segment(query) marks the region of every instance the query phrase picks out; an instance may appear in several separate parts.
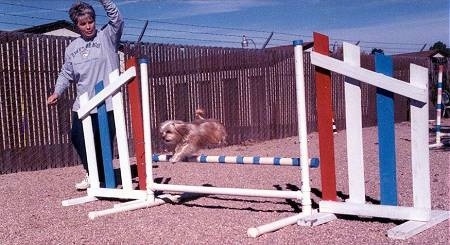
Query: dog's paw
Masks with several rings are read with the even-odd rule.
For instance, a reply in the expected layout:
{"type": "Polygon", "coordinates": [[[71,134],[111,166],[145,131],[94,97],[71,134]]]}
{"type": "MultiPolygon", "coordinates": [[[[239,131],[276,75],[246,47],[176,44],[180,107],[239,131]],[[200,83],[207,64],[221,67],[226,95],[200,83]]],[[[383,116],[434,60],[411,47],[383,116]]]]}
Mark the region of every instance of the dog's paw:
{"type": "Polygon", "coordinates": [[[172,164],[179,162],[182,160],[179,155],[176,154],[172,156],[169,160],[172,164]]]}

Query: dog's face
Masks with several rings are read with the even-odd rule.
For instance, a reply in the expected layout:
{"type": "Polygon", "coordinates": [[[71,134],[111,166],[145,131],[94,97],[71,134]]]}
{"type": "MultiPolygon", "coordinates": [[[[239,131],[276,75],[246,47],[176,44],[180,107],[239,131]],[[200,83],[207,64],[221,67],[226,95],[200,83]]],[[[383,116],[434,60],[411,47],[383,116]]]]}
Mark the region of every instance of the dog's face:
{"type": "Polygon", "coordinates": [[[176,120],[169,120],[160,124],[160,133],[161,137],[165,144],[170,146],[174,146],[178,144],[182,141],[184,135],[186,135],[187,131],[186,127],[184,125],[186,124],[182,121],[176,120]]]}

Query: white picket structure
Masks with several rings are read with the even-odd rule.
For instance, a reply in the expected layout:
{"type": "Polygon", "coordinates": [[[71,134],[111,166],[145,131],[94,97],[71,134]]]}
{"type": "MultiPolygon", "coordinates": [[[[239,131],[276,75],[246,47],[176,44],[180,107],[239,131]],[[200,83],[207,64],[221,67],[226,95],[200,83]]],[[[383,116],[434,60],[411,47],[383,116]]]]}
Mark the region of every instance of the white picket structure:
{"type": "Polygon", "coordinates": [[[346,202],[328,201],[320,201],[319,208],[319,213],[327,213],[377,217],[393,219],[408,220],[407,222],[388,231],[389,238],[404,239],[416,234],[421,231],[449,218],[449,211],[431,210],[431,201],[428,138],[428,69],[412,64],[410,66],[410,84],[360,67],[360,48],[352,44],[344,43],[344,62],[315,52],[311,52],[311,64],[346,76],[345,87],[345,94],[346,102],[348,171],[349,181],[349,198],[346,202]],[[399,94],[411,99],[411,156],[413,188],[413,207],[365,204],[365,200],[363,151],[360,101],[361,95],[359,82],[364,82],[394,93],[399,94]]]}

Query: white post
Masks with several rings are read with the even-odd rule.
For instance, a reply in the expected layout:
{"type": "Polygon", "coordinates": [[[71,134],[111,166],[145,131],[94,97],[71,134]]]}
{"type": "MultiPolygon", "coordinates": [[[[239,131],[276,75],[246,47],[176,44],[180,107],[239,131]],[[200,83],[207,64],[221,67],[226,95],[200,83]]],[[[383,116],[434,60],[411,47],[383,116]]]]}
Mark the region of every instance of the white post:
{"type": "Polygon", "coordinates": [[[303,51],[303,41],[299,41],[294,41],[295,71],[296,90],[297,104],[297,112],[298,130],[300,143],[300,147],[301,185],[302,183],[301,190],[303,194],[302,205],[302,212],[306,214],[312,214],[311,202],[311,198],[310,196],[311,192],[309,170],[309,158],[307,140],[307,130],[306,107],[306,100],[304,72],[303,51]]]}
{"type": "MultiPolygon", "coordinates": [[[[431,195],[430,178],[429,155],[429,149],[428,145],[429,141],[428,122],[429,117],[428,98],[425,103],[412,100],[410,108],[411,112],[411,151],[413,191],[413,196],[414,208],[431,209],[431,195]]],[[[410,83],[427,90],[428,92],[428,69],[412,64],[410,66],[410,83]]]]}
{"type": "Polygon", "coordinates": [[[248,236],[254,238],[266,233],[275,231],[289,225],[297,223],[303,218],[311,216],[313,213],[311,201],[311,195],[309,171],[309,158],[307,142],[307,132],[305,87],[303,53],[303,43],[300,39],[293,42],[294,47],[295,65],[296,90],[297,104],[297,110],[298,130],[300,145],[300,156],[301,178],[301,189],[302,213],[276,221],[256,227],[249,228],[247,232],[248,236]]]}
{"type": "Polygon", "coordinates": [[[151,130],[150,109],[149,89],[148,80],[148,74],[147,59],[140,59],[139,62],[140,66],[140,70],[141,78],[140,76],[141,85],[142,105],[144,136],[145,163],[146,165],[146,184],[148,196],[147,200],[153,201],[155,197],[152,189],[150,188],[154,185],[152,168],[153,163],[152,160],[151,130]]]}
{"type": "MultiPolygon", "coordinates": [[[[114,111],[114,117],[116,133],[116,137],[118,149],[120,166],[121,177],[122,187],[125,190],[133,190],[132,181],[128,148],[128,143],[125,118],[123,104],[123,99],[122,92],[118,91],[115,95],[112,96],[112,103],[114,111]]],[[[119,82],[119,70],[117,69],[109,74],[109,79],[110,83],[114,83],[119,82]]]]}
{"type": "MultiPolygon", "coordinates": [[[[99,188],[100,186],[99,178],[98,173],[96,156],[95,145],[94,135],[92,125],[92,120],[89,114],[88,116],[82,119],[82,123],[84,134],[85,145],[88,164],[89,176],[90,188],[99,188]]],[[[85,93],[80,96],[80,106],[81,108],[89,102],[89,97],[88,93],[85,93]]]]}
{"type": "MultiPolygon", "coordinates": [[[[364,168],[363,151],[362,128],[361,96],[361,86],[359,81],[346,77],[344,85],[345,93],[345,103],[347,147],[348,167],[349,197],[348,202],[364,204],[365,202],[365,191],[364,168]]],[[[360,48],[357,46],[343,42],[344,52],[344,62],[356,67],[360,67],[360,48]]]]}

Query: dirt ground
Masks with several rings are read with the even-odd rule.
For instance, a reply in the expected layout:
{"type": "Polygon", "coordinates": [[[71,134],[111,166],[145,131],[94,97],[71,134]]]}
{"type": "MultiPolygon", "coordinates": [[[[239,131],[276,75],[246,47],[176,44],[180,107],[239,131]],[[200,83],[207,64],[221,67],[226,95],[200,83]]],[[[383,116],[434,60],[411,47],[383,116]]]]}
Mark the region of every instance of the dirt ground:
{"type": "MultiPolygon", "coordinates": [[[[110,208],[125,200],[100,200],[80,205],[64,207],[60,204],[64,200],[84,196],[86,192],[75,190],[74,184],[83,177],[82,166],[0,175],[1,210],[0,223],[0,244],[9,244],[449,244],[449,220],[443,222],[406,240],[394,240],[387,237],[388,230],[403,222],[369,217],[341,216],[336,220],[312,228],[292,225],[254,239],[247,236],[247,229],[291,216],[301,211],[301,204],[298,200],[217,195],[205,195],[175,203],[168,204],[105,216],[92,220],[88,218],[88,212],[110,208]]],[[[301,187],[299,167],[261,166],[228,164],[170,163],[157,163],[154,167],[155,181],[174,184],[205,185],[280,190],[297,189],[301,187]]],[[[214,149],[204,150],[200,153],[215,155],[269,156],[299,157],[299,143],[296,137],[261,142],[254,142],[214,149]]],[[[436,210],[450,210],[449,184],[450,146],[430,150],[430,168],[432,208],[436,210]]],[[[396,124],[396,148],[398,188],[398,199],[401,206],[412,206],[410,131],[409,123],[396,124]]],[[[363,129],[366,190],[367,199],[374,203],[379,199],[378,148],[377,127],[363,129]]],[[[335,135],[335,151],[338,198],[345,198],[348,194],[348,184],[345,130],[335,135]]],[[[313,208],[317,208],[321,196],[320,169],[312,168],[310,172],[313,208]]],[[[308,146],[311,157],[319,157],[317,133],[308,135],[308,146]]],[[[443,121],[443,131],[450,131],[450,119],[443,121]]],[[[434,133],[430,132],[430,142],[434,141],[434,133]]]]}

